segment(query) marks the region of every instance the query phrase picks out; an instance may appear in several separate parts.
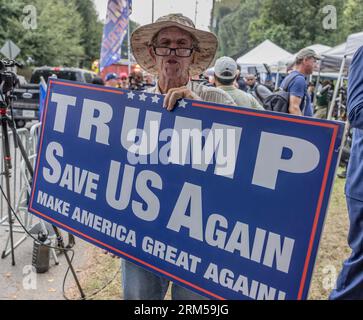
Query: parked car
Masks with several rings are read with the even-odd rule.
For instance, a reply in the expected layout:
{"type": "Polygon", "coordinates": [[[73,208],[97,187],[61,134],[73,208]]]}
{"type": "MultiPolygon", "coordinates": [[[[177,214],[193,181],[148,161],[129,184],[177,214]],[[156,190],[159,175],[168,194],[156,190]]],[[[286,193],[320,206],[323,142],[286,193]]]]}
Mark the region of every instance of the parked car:
{"type": "Polygon", "coordinates": [[[49,76],[55,75],[58,79],[62,79],[81,82],[88,83],[92,83],[93,78],[97,76],[97,74],[93,72],[88,70],[75,68],[59,67],[41,67],[34,69],[31,78],[30,83],[34,83],[39,84],[40,82],[40,78],[42,75],[46,83],[49,76]]]}
{"type": "Polygon", "coordinates": [[[14,94],[16,97],[13,104],[13,113],[14,119],[18,128],[24,127],[28,121],[37,120],[39,119],[39,85],[41,77],[43,77],[46,83],[50,76],[55,75],[58,79],[62,79],[87,83],[92,83],[93,78],[97,76],[97,74],[91,71],[77,68],[59,67],[53,67],[43,66],[45,67],[35,68],[32,73],[31,78],[29,83],[24,82],[24,79],[20,79],[18,87],[14,89],[14,94]]]}

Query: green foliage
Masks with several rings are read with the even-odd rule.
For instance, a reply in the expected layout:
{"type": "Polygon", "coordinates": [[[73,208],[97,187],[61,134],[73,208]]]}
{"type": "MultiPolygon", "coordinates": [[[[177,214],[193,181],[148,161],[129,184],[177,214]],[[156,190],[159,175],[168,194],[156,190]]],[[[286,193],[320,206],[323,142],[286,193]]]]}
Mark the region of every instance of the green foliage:
{"type": "Polygon", "coordinates": [[[212,26],[212,31],[216,33],[218,33],[220,23],[223,18],[232,12],[240,5],[241,1],[242,0],[222,0],[224,1],[215,2],[214,7],[214,14],[212,26]]]}
{"type": "Polygon", "coordinates": [[[22,12],[25,2],[20,0],[8,1],[4,0],[0,0],[0,45],[1,47],[6,39],[12,39],[13,32],[17,33],[21,32],[22,26],[18,23],[23,13],[22,12]]]}
{"type": "Polygon", "coordinates": [[[77,11],[74,2],[70,2],[41,0],[36,0],[35,5],[37,9],[37,29],[33,30],[25,30],[23,37],[19,36],[18,45],[23,51],[23,55],[31,56],[36,65],[59,65],[78,66],[81,59],[84,53],[84,48],[80,45],[83,29],[81,17],[77,11]]]}
{"type": "MultiPolygon", "coordinates": [[[[317,43],[333,46],[345,41],[348,35],[355,32],[363,31],[363,0],[303,0],[299,1],[293,0],[241,0],[239,6],[232,10],[219,20],[218,26],[214,29],[220,41],[219,55],[237,56],[246,52],[265,40],[269,39],[290,52],[295,52],[304,47],[317,43]],[[330,16],[327,6],[334,6],[337,15],[336,28],[327,28],[325,24],[330,16]]],[[[219,8],[230,8],[227,0],[222,0],[219,4],[219,8]]],[[[215,19],[219,18],[221,13],[215,12],[215,19]]]]}
{"type": "Polygon", "coordinates": [[[219,25],[218,33],[217,33],[220,40],[220,44],[218,54],[221,55],[227,55],[234,56],[244,52],[250,48],[249,41],[249,35],[248,30],[251,22],[258,16],[261,0],[245,0],[240,2],[240,5],[231,13],[222,18],[219,25]]]}
{"type": "Polygon", "coordinates": [[[76,3],[77,10],[80,15],[82,19],[82,26],[83,26],[80,43],[84,49],[84,56],[81,65],[85,67],[90,68],[94,60],[99,57],[101,48],[102,35],[103,31],[103,23],[98,20],[98,16],[94,4],[93,0],[78,0],[74,2],[76,3]]]}
{"type": "Polygon", "coordinates": [[[348,34],[349,34],[363,31],[363,0],[347,0],[346,3],[343,14],[343,27],[347,35],[348,34]]]}
{"type": "Polygon", "coordinates": [[[21,52],[17,59],[24,62],[29,61],[35,66],[45,65],[58,66],[56,65],[71,66],[83,66],[89,68],[93,60],[99,57],[100,51],[100,46],[102,37],[103,25],[99,20],[92,0],[12,0],[11,2],[7,0],[0,0],[0,47],[6,39],[10,39],[19,46],[21,52]],[[28,12],[23,12],[23,8],[27,5],[31,5],[35,7],[36,11],[36,29],[28,28],[23,25],[28,16],[28,12]]]}

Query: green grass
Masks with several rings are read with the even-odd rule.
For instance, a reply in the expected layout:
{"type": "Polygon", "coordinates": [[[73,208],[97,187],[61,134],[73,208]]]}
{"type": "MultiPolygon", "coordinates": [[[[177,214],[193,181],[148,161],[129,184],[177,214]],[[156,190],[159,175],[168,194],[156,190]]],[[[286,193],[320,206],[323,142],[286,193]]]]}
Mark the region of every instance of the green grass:
{"type": "Polygon", "coordinates": [[[311,285],[309,299],[327,299],[331,290],[340,271],[344,260],[350,255],[350,249],[347,243],[347,237],[349,225],[349,221],[344,193],[345,179],[336,178],[330,201],[330,204],[323,231],[318,254],[311,285]]]}
{"type": "MultiPolygon", "coordinates": [[[[96,247],[90,245],[87,253],[89,257],[87,261],[87,265],[78,274],[83,289],[86,296],[96,300],[117,300],[122,298],[120,265],[121,260],[118,258],[110,254],[105,254],[105,251],[96,247]]],[[[74,299],[79,299],[79,294],[76,287],[72,286],[66,294],[74,299]]]]}

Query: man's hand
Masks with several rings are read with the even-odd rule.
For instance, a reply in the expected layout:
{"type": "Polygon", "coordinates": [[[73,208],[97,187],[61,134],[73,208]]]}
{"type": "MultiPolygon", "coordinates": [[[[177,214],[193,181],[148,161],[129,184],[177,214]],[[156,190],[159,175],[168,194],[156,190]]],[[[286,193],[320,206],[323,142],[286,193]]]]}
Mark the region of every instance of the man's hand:
{"type": "Polygon", "coordinates": [[[177,101],[178,100],[183,98],[197,100],[201,100],[201,98],[190,90],[183,86],[184,87],[174,88],[170,89],[167,93],[165,97],[163,107],[168,109],[167,110],[171,112],[174,108],[177,101]]]}

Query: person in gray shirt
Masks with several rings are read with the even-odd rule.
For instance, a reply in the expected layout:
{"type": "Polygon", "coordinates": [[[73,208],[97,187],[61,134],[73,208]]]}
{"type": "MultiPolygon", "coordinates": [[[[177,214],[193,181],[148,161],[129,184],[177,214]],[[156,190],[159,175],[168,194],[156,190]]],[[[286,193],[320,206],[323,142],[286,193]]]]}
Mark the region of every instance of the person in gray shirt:
{"type": "Polygon", "coordinates": [[[216,87],[223,90],[231,96],[236,104],[238,106],[256,109],[259,110],[265,110],[256,99],[251,95],[237,88],[234,84],[235,79],[238,75],[238,71],[237,64],[234,59],[225,56],[218,59],[217,60],[214,67],[214,71],[215,83],[216,87]]]}

